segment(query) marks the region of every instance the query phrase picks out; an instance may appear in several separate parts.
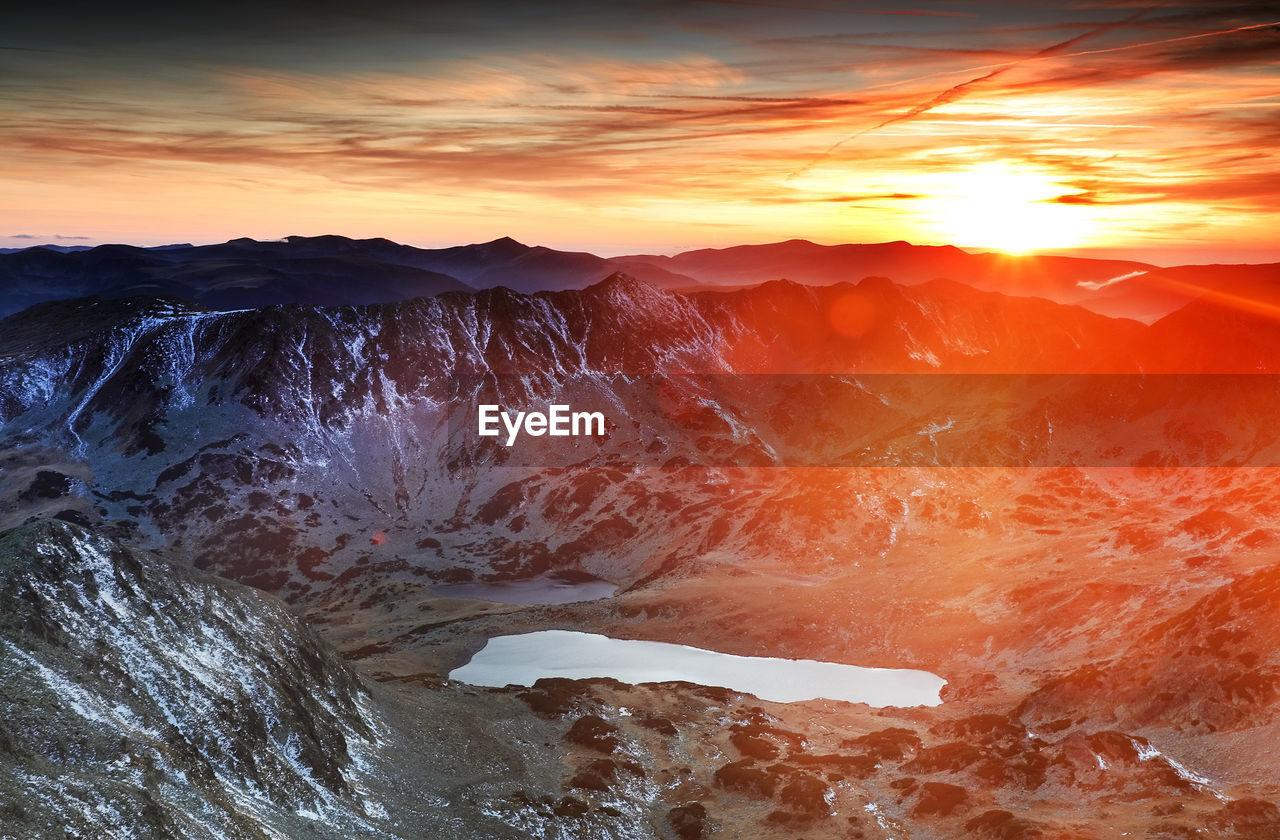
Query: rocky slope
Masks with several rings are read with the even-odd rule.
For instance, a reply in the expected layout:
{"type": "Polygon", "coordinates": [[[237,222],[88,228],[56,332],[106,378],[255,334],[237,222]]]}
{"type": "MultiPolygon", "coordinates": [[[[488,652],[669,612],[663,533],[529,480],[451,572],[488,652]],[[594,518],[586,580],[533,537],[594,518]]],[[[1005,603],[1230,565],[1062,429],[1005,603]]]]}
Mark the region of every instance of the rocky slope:
{"type": "Polygon", "coordinates": [[[1220,837],[1263,838],[1280,828],[1280,812],[1264,800],[1202,777],[1142,736],[1071,721],[1024,723],[1027,710],[1001,711],[953,692],[937,709],[876,711],[841,703],[774,704],[719,689],[680,684],[629,687],[609,681],[545,681],[532,689],[473,689],[422,676],[396,678],[383,687],[368,684],[268,596],[167,564],[69,525],[42,521],[0,536],[4,705],[0,772],[7,838],[64,837],[264,838],[387,837],[693,838],[784,833],[793,837],[1108,837],[1125,828],[1157,837],[1187,837],[1208,826],[1220,837]]]}
{"type": "MultiPolygon", "coordinates": [[[[545,747],[568,727],[539,723],[516,698],[478,696],[464,688],[447,696],[411,697],[370,684],[276,601],[263,593],[173,565],[66,523],[43,520],[0,534],[0,814],[0,836],[8,840],[59,838],[335,838],[515,838],[546,822],[531,803],[559,792],[559,755],[545,747]]],[[[601,837],[625,836],[616,821],[601,837]]]]}
{"type": "Polygon", "coordinates": [[[290,835],[310,821],[328,824],[334,837],[355,832],[377,837],[381,805],[367,796],[366,756],[377,747],[379,730],[366,689],[357,676],[279,606],[260,593],[193,573],[141,555],[68,524],[43,521],[8,532],[0,542],[4,686],[3,735],[6,836],[263,837],[274,831],[290,835]]]}
{"type": "MultiPolygon", "coordinates": [[[[1172,329],[1113,320],[1045,301],[999,296],[940,281],[906,289],[883,281],[816,289],[782,282],[731,293],[674,294],[617,275],[587,290],[523,296],[502,289],[367,307],[273,307],[224,314],[156,298],[45,303],[4,321],[0,337],[0,409],[10,494],[82,522],[104,522],[151,547],[167,546],[196,564],[293,597],[379,561],[400,576],[460,570],[521,576],[557,567],[626,579],[641,569],[621,558],[648,555],[664,562],[662,511],[699,474],[628,478],[630,468],[923,465],[985,466],[1273,463],[1277,433],[1265,420],[1276,397],[1263,381],[1107,378],[1096,374],[1165,369],[1172,329]],[[612,419],[607,442],[571,448],[529,438],[516,451],[473,434],[474,407],[479,401],[534,408],[559,399],[602,410],[612,419]],[[519,515],[526,506],[543,509],[539,518],[519,515]]],[[[1244,370],[1266,369],[1274,355],[1235,355],[1244,370]]],[[[16,525],[31,509],[14,504],[3,522],[16,525]]]]}

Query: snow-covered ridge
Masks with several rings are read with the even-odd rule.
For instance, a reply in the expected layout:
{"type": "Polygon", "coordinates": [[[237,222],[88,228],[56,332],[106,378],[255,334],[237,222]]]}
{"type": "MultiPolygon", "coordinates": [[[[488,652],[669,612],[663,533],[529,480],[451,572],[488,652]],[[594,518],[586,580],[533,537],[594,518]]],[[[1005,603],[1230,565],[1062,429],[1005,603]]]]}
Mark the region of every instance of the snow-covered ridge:
{"type": "Polygon", "coordinates": [[[152,803],[144,818],[173,829],[173,837],[238,836],[245,826],[266,823],[289,835],[289,823],[300,814],[360,836],[388,836],[377,823],[380,805],[362,797],[361,756],[378,748],[378,729],[358,677],[269,596],[176,567],[63,522],[40,521],[0,536],[0,647],[5,691],[0,698],[8,745],[26,769],[0,783],[28,804],[29,822],[67,820],[84,837],[136,837],[139,801],[152,803]]]}

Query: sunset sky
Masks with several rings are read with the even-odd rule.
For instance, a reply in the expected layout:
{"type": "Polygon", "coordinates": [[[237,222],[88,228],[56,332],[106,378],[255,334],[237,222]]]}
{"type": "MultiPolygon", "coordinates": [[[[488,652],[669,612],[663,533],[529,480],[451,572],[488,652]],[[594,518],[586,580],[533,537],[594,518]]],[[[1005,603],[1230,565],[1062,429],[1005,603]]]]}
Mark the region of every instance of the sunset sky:
{"type": "Polygon", "coordinates": [[[603,253],[660,252],[802,237],[825,243],[887,241],[1131,257],[1160,263],[1280,261],[1280,7],[1273,3],[970,3],[923,0],[905,6],[840,0],[562,3],[266,2],[32,4],[0,25],[0,246],[117,241],[152,244],[335,233],[429,246],[476,242],[509,235],[524,242],[603,253]]]}

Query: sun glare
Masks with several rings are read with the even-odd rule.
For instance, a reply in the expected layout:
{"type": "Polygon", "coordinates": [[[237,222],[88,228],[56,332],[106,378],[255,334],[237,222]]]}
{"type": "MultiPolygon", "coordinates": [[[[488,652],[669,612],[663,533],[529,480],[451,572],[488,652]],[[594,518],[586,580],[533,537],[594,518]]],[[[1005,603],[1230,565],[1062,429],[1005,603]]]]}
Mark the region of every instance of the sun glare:
{"type": "Polygon", "coordinates": [[[945,177],[935,186],[926,211],[944,239],[954,245],[985,248],[1016,254],[1082,245],[1089,237],[1091,228],[1087,206],[1056,203],[1053,199],[1071,192],[1069,188],[1057,183],[1046,173],[1030,170],[1020,170],[996,163],[973,168],[945,177]]]}

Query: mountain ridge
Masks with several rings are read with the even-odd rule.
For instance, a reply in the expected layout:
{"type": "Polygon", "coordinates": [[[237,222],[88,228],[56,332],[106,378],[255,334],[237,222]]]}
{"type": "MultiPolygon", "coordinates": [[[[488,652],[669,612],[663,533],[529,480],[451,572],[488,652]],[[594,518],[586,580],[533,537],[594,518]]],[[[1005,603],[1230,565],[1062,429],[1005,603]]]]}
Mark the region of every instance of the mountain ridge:
{"type": "MultiPolygon", "coordinates": [[[[1277,371],[1274,318],[1209,294],[1152,325],[937,278],[909,286],[880,275],[816,286],[778,279],[744,287],[673,291],[612,268],[585,288],[520,292],[504,286],[356,305],[281,304],[229,311],[151,296],[47,301],[0,320],[0,528],[19,526],[0,539],[0,637],[9,643],[0,731],[0,797],[33,802],[15,836],[44,840],[53,821],[112,840],[129,836],[119,813],[162,814],[144,840],[185,836],[164,823],[249,799],[256,809],[195,836],[331,838],[384,831],[391,837],[705,838],[714,831],[789,836],[1112,836],[1117,826],[1184,837],[1207,825],[1224,837],[1271,838],[1280,824],[1274,759],[1253,748],[1280,707],[1274,633],[1250,631],[1280,598],[1274,570],[1275,469],[1220,469],[1225,464],[1280,463],[1276,391],[1265,377],[1158,376],[1151,373],[1277,371]],[[547,680],[529,688],[475,689],[447,678],[492,636],[557,627],[698,646],[726,653],[930,669],[949,681],[942,707],[895,711],[826,703],[785,707],[709,686],[547,680]],[[534,408],[554,403],[563,383],[573,402],[607,407],[611,428],[581,451],[556,445],[524,456],[473,434],[477,403],[534,408]],[[520,606],[489,599],[484,587],[568,580],[609,581],[617,592],[595,601],[520,606]],[[151,750],[213,768],[213,782],[191,791],[151,750]],[[264,605],[261,620],[201,622],[242,603],[264,605]],[[245,670],[269,653],[283,668],[265,688],[245,670]],[[290,612],[348,657],[351,671],[313,642],[290,612]],[[265,590],[288,604],[193,573],[187,565],[265,590]],[[340,702],[354,673],[375,702],[340,702]],[[1152,674],[1177,689],[1144,708],[1152,674]],[[1217,633],[1224,610],[1241,614],[1226,636],[1217,633]],[[476,583],[478,598],[441,588],[476,583]]],[[[536,250],[499,241],[517,259],[536,250]]]]}
{"type": "Polygon", "coordinates": [[[37,246],[0,255],[0,317],[45,300],[88,296],[169,295],[223,310],[289,303],[336,305],[391,302],[453,291],[502,287],[525,293],[585,288],[620,270],[658,287],[685,291],[754,285],[784,278],[807,285],[824,286],[882,275],[904,286],[945,278],[983,290],[1079,305],[1104,315],[1153,322],[1205,294],[1246,294],[1260,283],[1280,286],[1280,265],[1159,267],[1139,262],[1044,255],[1015,257],[994,253],[970,253],[951,245],[921,246],[899,241],[868,244],[820,245],[801,238],[766,244],[695,250],[671,256],[640,254],[606,258],[587,253],[525,245],[509,237],[468,245],[426,250],[380,238],[356,240],[334,234],[263,241],[244,237],[217,244],[146,248],[113,244],[81,249],[54,249],[37,246]]]}

